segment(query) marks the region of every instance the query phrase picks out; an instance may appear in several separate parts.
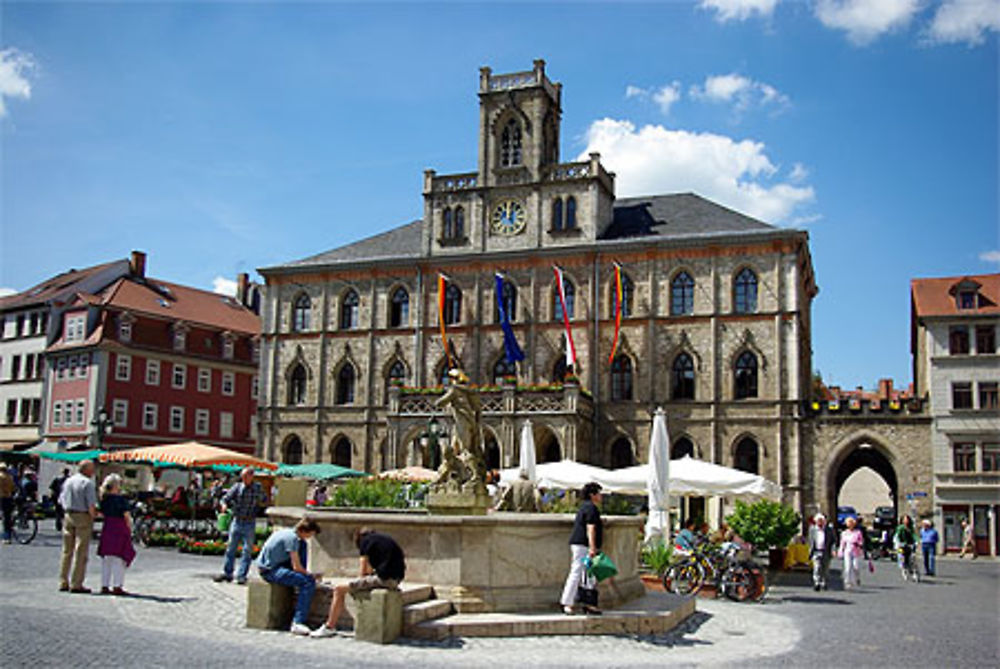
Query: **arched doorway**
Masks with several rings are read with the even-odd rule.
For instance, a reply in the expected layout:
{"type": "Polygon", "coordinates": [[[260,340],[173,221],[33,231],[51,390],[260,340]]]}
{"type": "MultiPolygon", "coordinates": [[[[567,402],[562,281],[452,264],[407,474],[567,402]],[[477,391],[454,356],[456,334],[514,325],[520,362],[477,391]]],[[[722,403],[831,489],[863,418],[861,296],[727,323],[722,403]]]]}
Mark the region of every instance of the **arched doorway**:
{"type": "Polygon", "coordinates": [[[283,448],[282,458],[282,462],[286,464],[302,464],[303,460],[303,446],[301,441],[295,434],[287,439],[283,448]]]}
{"type": "MultiPolygon", "coordinates": [[[[899,512],[898,500],[899,486],[899,479],[890,455],[879,445],[864,441],[847,448],[843,454],[835,460],[828,473],[827,504],[827,512],[835,515],[842,490],[847,482],[857,473],[864,475],[870,472],[880,477],[889,490],[887,495],[883,488],[884,503],[878,505],[891,505],[899,512]]],[[[858,508],[858,512],[865,513],[869,510],[858,508]]]]}
{"type": "Polygon", "coordinates": [[[501,451],[496,437],[488,431],[484,431],[484,443],[483,447],[486,469],[488,470],[501,469],[501,451]]]}
{"type": "Polygon", "coordinates": [[[342,436],[336,439],[331,449],[332,464],[348,468],[351,468],[352,462],[352,452],[353,450],[351,442],[347,437],[342,436]]]}
{"type": "Polygon", "coordinates": [[[686,456],[694,458],[695,456],[694,444],[688,437],[681,437],[675,441],[671,449],[670,458],[673,459],[679,459],[686,456]]]}
{"type": "Polygon", "coordinates": [[[756,441],[750,437],[745,437],[737,443],[734,453],[734,468],[743,471],[754,474],[759,474],[759,447],[756,441]]]}
{"type": "Polygon", "coordinates": [[[558,462],[562,460],[562,455],[560,443],[556,435],[551,429],[544,425],[536,424],[533,431],[533,434],[536,446],[536,463],[558,462]]]}
{"type": "Polygon", "coordinates": [[[635,464],[631,442],[626,437],[620,437],[612,444],[611,451],[610,466],[611,470],[620,469],[633,466],[635,464]]]}

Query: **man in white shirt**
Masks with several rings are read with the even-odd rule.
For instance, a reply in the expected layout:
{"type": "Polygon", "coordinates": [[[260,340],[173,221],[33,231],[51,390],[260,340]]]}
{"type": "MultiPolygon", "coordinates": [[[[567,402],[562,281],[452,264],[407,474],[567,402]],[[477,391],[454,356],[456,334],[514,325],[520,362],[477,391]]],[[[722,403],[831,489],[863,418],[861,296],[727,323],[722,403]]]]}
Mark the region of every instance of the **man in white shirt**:
{"type": "Polygon", "coordinates": [[[79,466],[78,473],[67,479],[60,494],[60,504],[65,510],[63,529],[63,542],[60,571],[60,581],[59,590],[85,594],[92,592],[82,584],[86,574],[89,547],[93,526],[97,513],[96,507],[97,503],[96,485],[92,477],[95,472],[95,463],[90,460],[83,460],[79,466]],[[71,563],[73,567],[71,580],[69,575],[71,563]]]}

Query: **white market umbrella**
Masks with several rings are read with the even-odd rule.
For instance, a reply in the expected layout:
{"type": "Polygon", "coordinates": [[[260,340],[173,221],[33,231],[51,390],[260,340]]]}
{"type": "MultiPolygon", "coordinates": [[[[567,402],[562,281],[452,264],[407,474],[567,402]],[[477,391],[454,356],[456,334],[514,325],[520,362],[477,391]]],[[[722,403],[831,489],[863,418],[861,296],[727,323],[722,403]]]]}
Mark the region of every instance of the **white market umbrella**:
{"type": "Polygon", "coordinates": [[[533,428],[530,420],[526,420],[522,428],[520,444],[519,463],[519,469],[525,470],[529,480],[533,483],[537,482],[536,469],[536,449],[533,434],[533,428]]]}
{"type": "Polygon", "coordinates": [[[665,414],[662,408],[658,408],[654,415],[652,432],[649,445],[649,460],[646,484],[648,499],[648,514],[645,529],[645,538],[647,542],[656,537],[663,537],[669,528],[669,502],[670,480],[669,439],[665,414]]]}

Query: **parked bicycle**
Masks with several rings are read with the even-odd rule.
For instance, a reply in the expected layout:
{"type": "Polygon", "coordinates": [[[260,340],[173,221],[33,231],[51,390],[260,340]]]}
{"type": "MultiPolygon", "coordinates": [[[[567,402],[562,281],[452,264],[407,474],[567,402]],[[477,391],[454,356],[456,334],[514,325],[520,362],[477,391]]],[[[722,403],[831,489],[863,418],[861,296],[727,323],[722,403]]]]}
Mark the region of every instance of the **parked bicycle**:
{"type": "Polygon", "coordinates": [[[696,594],[707,584],[711,584],[715,587],[717,595],[722,595],[734,601],[762,601],[767,591],[766,572],[750,558],[749,554],[736,544],[730,544],[720,547],[703,543],[666,570],[663,576],[664,589],[682,595],[696,594]]]}
{"type": "Polygon", "coordinates": [[[33,540],[37,534],[38,528],[38,521],[36,515],[36,503],[29,499],[19,499],[16,503],[13,517],[12,538],[19,543],[23,545],[29,544],[33,540]]]}

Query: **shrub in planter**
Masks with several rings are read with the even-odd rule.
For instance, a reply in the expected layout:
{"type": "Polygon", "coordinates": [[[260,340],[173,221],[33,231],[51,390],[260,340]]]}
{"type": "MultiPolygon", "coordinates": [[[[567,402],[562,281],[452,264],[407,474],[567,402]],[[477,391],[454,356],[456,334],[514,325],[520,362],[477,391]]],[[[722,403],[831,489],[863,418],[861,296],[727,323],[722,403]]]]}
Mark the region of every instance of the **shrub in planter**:
{"type": "Polygon", "coordinates": [[[409,504],[406,493],[406,483],[387,479],[368,478],[370,479],[353,479],[335,489],[328,503],[329,506],[375,508],[392,508],[401,509],[408,508],[409,504]]]}
{"type": "Polygon", "coordinates": [[[663,574],[671,564],[673,560],[673,546],[661,537],[642,547],[640,555],[643,566],[658,575],[663,574]]]}
{"type": "Polygon", "coordinates": [[[800,531],[800,516],[790,507],[779,502],[761,500],[751,504],[737,500],[734,512],[726,518],[727,523],[738,535],[757,549],[766,549],[771,548],[784,549],[788,544],[800,531]]]}

